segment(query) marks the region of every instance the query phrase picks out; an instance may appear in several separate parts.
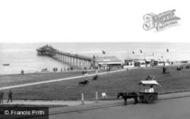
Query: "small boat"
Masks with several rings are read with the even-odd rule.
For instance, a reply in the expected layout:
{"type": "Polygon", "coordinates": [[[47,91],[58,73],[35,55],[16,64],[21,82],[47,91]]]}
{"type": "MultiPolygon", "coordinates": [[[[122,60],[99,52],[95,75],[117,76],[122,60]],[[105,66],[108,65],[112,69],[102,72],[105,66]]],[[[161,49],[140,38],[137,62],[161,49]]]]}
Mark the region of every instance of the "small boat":
{"type": "Polygon", "coordinates": [[[3,64],[3,66],[9,66],[11,64],[3,64]]]}

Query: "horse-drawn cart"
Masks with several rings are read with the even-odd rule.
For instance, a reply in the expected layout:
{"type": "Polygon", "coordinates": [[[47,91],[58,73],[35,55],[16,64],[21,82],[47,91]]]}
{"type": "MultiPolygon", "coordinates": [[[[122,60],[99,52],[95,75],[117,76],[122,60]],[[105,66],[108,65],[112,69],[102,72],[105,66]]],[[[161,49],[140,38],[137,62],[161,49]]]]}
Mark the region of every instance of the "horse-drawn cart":
{"type": "Polygon", "coordinates": [[[139,92],[139,98],[140,102],[145,103],[149,103],[147,104],[154,103],[158,98],[158,93],[156,92],[152,93],[144,92],[139,92]]]}
{"type": "Polygon", "coordinates": [[[157,88],[160,84],[155,80],[143,80],[145,81],[140,81],[139,83],[140,91],[138,97],[139,95],[139,98],[140,102],[145,103],[149,103],[147,104],[153,103],[158,99],[158,95],[157,88]],[[149,87],[150,89],[144,89],[148,87],[149,87]],[[151,89],[152,88],[152,91],[151,89]]]}
{"type": "Polygon", "coordinates": [[[145,81],[140,81],[139,84],[139,88],[140,88],[138,93],[136,92],[119,92],[117,95],[118,100],[121,96],[124,100],[124,104],[126,105],[127,103],[127,99],[133,98],[135,102],[134,102],[135,104],[139,102],[146,103],[150,104],[155,102],[158,98],[158,86],[160,86],[160,84],[155,80],[143,80],[145,81]]]}

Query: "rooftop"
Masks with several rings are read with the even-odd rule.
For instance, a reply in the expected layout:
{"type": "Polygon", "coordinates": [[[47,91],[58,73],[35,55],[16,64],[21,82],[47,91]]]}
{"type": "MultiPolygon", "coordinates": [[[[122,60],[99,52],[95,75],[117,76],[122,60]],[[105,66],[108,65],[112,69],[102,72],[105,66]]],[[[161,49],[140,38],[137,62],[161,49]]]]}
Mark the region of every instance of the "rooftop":
{"type": "Polygon", "coordinates": [[[105,56],[103,57],[96,57],[96,62],[101,63],[108,63],[106,64],[114,63],[112,64],[117,63],[121,64],[122,62],[123,61],[118,58],[114,56],[105,56]]]}

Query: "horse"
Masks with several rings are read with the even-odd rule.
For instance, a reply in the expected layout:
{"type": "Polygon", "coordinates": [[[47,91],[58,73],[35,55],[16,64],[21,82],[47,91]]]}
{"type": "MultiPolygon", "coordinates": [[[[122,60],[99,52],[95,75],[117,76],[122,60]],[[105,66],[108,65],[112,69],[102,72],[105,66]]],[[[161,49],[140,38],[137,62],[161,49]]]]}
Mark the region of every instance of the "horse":
{"type": "Polygon", "coordinates": [[[79,85],[86,85],[90,82],[87,80],[83,80],[85,81],[81,81],[80,80],[79,85]]]}
{"type": "Polygon", "coordinates": [[[96,80],[97,80],[98,76],[99,75],[96,75],[91,79],[96,80]]]}
{"type": "Polygon", "coordinates": [[[133,98],[134,100],[134,104],[138,103],[138,94],[135,92],[127,92],[129,93],[125,92],[121,92],[117,94],[117,98],[118,100],[121,96],[124,100],[124,105],[127,105],[127,99],[133,98]]]}

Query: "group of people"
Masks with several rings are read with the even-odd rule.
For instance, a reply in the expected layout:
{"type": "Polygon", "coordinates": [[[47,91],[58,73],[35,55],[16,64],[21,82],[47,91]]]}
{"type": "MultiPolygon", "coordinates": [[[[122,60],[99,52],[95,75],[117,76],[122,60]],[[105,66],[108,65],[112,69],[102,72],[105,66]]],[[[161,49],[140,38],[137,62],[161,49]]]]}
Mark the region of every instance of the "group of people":
{"type": "MultiPolygon", "coordinates": [[[[152,86],[151,84],[149,89],[145,89],[145,92],[154,92],[153,84],[152,86]]],[[[146,79],[147,80],[155,80],[155,78],[149,75],[148,75],[146,79]]]]}
{"type": "Polygon", "coordinates": [[[145,92],[148,92],[153,93],[154,91],[153,84],[152,86],[151,84],[149,89],[145,89],[145,92]]]}
{"type": "MultiPolygon", "coordinates": [[[[12,102],[13,101],[12,96],[13,94],[11,90],[8,91],[8,96],[7,103],[12,102]]],[[[4,94],[5,93],[1,91],[0,94],[0,102],[2,105],[3,102],[4,94]]]]}
{"type": "MultiPolygon", "coordinates": [[[[86,76],[85,77],[85,80],[88,81],[89,76],[87,71],[82,71],[82,75],[86,76]]],[[[96,70],[95,73],[96,74],[93,78],[93,80],[97,80],[98,76],[98,70],[96,70]]]]}
{"type": "Polygon", "coordinates": [[[54,69],[53,67],[53,72],[57,72],[58,70],[59,69],[55,67],[54,69]]]}
{"type": "MultiPolygon", "coordinates": [[[[75,69],[73,67],[70,67],[66,68],[62,68],[61,67],[60,72],[67,71],[73,71],[75,69]]],[[[57,72],[58,70],[57,66],[56,68],[55,66],[53,69],[53,72],[57,72]]]]}
{"type": "MultiPolygon", "coordinates": [[[[88,72],[87,71],[83,71],[82,73],[85,77],[85,81],[88,81],[88,72]]],[[[106,92],[103,92],[101,93],[102,99],[106,99],[107,97],[107,96],[106,92]]],[[[97,80],[98,76],[98,70],[96,70],[95,73],[96,74],[93,78],[93,80],[97,80]]]]}

